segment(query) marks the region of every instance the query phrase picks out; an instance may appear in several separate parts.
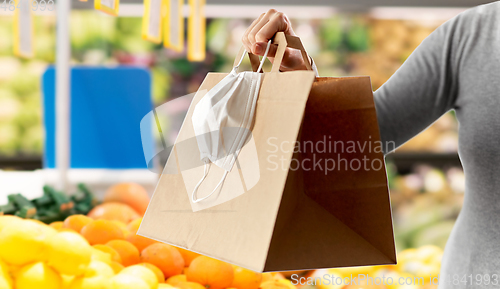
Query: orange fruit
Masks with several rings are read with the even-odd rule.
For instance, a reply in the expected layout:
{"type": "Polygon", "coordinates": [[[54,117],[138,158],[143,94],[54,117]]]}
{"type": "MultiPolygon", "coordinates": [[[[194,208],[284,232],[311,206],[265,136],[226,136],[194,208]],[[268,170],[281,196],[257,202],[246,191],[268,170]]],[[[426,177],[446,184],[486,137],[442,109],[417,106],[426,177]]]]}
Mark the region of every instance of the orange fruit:
{"type": "Polygon", "coordinates": [[[295,288],[294,284],[293,286],[289,280],[285,280],[289,282],[282,282],[282,280],[273,280],[269,281],[263,282],[260,286],[261,289],[291,289],[295,288]]]}
{"type": "Polygon", "coordinates": [[[143,266],[149,269],[154,272],[158,280],[158,283],[163,283],[165,282],[165,278],[163,272],[156,266],[152,264],[148,263],[141,263],[137,265],[139,265],[143,266]]]}
{"type": "Polygon", "coordinates": [[[134,220],[127,225],[127,229],[131,232],[130,233],[125,239],[133,244],[141,251],[147,247],[152,244],[157,243],[157,241],[141,236],[137,235],[137,232],[139,228],[142,218],[137,218],[139,219],[134,220]]]}
{"type": "Polygon", "coordinates": [[[124,239],[124,235],[122,230],[119,226],[112,222],[108,220],[93,220],[88,224],[84,226],[81,230],[81,235],[87,239],[91,245],[100,244],[104,244],[112,240],[120,239],[124,239]]]}
{"type": "Polygon", "coordinates": [[[141,252],[141,256],[142,262],[150,263],[158,267],[164,274],[166,278],[176,275],[181,274],[184,267],[184,261],[180,253],[172,246],[166,244],[160,243],[156,243],[147,247],[141,252]]]}
{"type": "Polygon", "coordinates": [[[125,268],[122,264],[115,261],[112,261],[110,265],[110,266],[113,270],[115,274],[118,274],[122,270],[125,268]]]}
{"type": "Polygon", "coordinates": [[[130,234],[130,232],[127,227],[127,224],[121,221],[116,220],[112,220],[112,222],[119,226],[122,230],[124,234],[125,238],[126,237],[130,234]]]}
{"type": "Polygon", "coordinates": [[[112,240],[105,244],[109,246],[117,251],[121,257],[122,263],[125,267],[133,265],[139,263],[141,258],[140,259],[140,254],[138,250],[134,245],[127,241],[123,240],[112,240]]]}
{"type": "Polygon", "coordinates": [[[229,287],[240,289],[258,289],[262,281],[262,274],[260,273],[254,272],[250,270],[242,268],[238,266],[233,266],[234,270],[234,278],[231,286],[229,287]]]}
{"type": "Polygon", "coordinates": [[[74,215],[70,216],[65,219],[63,224],[63,228],[66,228],[71,229],[79,233],[85,225],[89,224],[92,220],[92,218],[79,214],[81,215],[74,215]]]}
{"type": "Polygon", "coordinates": [[[207,289],[202,285],[198,283],[194,282],[181,282],[176,286],[174,287],[181,289],[207,289]]]}
{"type": "Polygon", "coordinates": [[[117,220],[128,224],[131,221],[140,217],[140,215],[131,207],[125,204],[116,202],[107,202],[109,203],[104,203],[97,206],[92,209],[87,215],[93,219],[117,220]]]}
{"type": "Polygon", "coordinates": [[[178,284],[183,282],[187,282],[187,278],[186,275],[180,274],[181,275],[177,275],[169,277],[165,282],[166,283],[171,285],[175,287],[177,287],[178,284]]]}
{"type": "Polygon", "coordinates": [[[130,231],[137,231],[139,228],[143,219],[144,218],[140,217],[132,221],[127,224],[127,229],[130,231]]]}
{"type": "Polygon", "coordinates": [[[234,277],[234,273],[233,268],[230,264],[205,256],[199,256],[192,261],[186,273],[187,279],[189,281],[200,283],[208,289],[218,289],[230,287],[233,281],[234,277]]]}
{"type": "Polygon", "coordinates": [[[185,265],[186,267],[190,265],[191,263],[196,257],[201,256],[200,254],[187,250],[182,248],[176,247],[176,248],[182,256],[185,262],[185,265]]]}
{"type": "Polygon", "coordinates": [[[261,282],[263,283],[267,281],[276,280],[285,279],[285,278],[281,273],[277,272],[270,272],[268,273],[262,273],[262,280],[261,282]]]}
{"type": "Polygon", "coordinates": [[[134,183],[121,183],[110,187],[106,192],[104,198],[104,202],[118,202],[126,204],[133,208],[137,212],[142,215],[144,214],[149,204],[150,198],[147,192],[141,185],[134,183]]]}
{"type": "Polygon", "coordinates": [[[59,231],[60,230],[63,228],[63,222],[61,221],[56,221],[51,223],[48,225],[55,229],[59,231]]]}
{"type": "Polygon", "coordinates": [[[116,262],[121,263],[121,257],[119,253],[113,248],[109,246],[102,244],[97,244],[93,246],[94,248],[103,252],[106,253],[110,254],[111,258],[111,260],[116,262]]]}
{"type": "Polygon", "coordinates": [[[126,238],[126,240],[133,244],[140,251],[144,250],[145,248],[155,243],[159,243],[157,241],[138,235],[137,236],[137,231],[132,231],[126,238]]]}

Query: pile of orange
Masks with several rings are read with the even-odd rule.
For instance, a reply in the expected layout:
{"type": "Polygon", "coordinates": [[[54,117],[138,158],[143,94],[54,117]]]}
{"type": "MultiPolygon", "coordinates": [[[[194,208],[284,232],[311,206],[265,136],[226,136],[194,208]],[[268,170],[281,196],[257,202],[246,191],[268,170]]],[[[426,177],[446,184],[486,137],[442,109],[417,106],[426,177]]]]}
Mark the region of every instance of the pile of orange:
{"type": "Polygon", "coordinates": [[[142,187],[136,184],[120,184],[110,188],[106,194],[104,203],[95,207],[88,215],[72,215],[62,222],[55,222],[49,225],[32,220],[24,220],[10,216],[0,216],[0,289],[26,289],[30,288],[45,289],[154,289],[170,288],[187,289],[223,289],[227,288],[242,289],[295,289],[293,285],[279,273],[257,273],[230,264],[136,235],[149,200],[147,193],[142,187]]]}

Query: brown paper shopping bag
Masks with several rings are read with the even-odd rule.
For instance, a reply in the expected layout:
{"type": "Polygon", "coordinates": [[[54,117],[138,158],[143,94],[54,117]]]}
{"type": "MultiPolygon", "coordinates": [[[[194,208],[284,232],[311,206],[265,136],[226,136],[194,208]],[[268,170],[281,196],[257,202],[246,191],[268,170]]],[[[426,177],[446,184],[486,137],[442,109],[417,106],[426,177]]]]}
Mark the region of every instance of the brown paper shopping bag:
{"type": "MultiPolygon", "coordinates": [[[[299,39],[278,33],[273,42],[279,46],[271,72],[264,74],[260,90],[251,137],[238,156],[237,161],[216,198],[223,198],[220,203],[207,209],[196,210],[189,198],[190,190],[204,172],[191,122],[194,107],[208,90],[218,83],[227,74],[209,73],[202,84],[192,103],[139,230],[140,235],[206,255],[256,271],[278,271],[396,263],[389,196],[384,162],[369,77],[315,78],[313,71],[278,72],[286,46],[302,50],[303,57],[307,56],[299,39]]],[[[214,167],[200,192],[214,188],[223,173],[222,169],[214,167]]],[[[251,55],[252,67],[256,69],[257,57],[251,55]]]]}

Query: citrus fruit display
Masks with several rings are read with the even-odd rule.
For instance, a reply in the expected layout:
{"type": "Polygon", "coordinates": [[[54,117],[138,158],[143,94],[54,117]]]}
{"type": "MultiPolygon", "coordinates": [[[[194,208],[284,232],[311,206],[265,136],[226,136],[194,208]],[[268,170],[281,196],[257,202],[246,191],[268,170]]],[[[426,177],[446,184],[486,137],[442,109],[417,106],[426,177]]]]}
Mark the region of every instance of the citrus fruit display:
{"type": "MultiPolygon", "coordinates": [[[[369,284],[347,284],[333,285],[319,284],[309,285],[307,281],[327,275],[342,278],[364,274],[372,277],[411,278],[423,276],[426,281],[431,277],[438,277],[442,253],[439,247],[428,245],[401,251],[398,255],[398,265],[352,267],[303,271],[259,273],[234,265],[137,235],[142,219],[142,213],[137,212],[127,204],[119,204],[115,195],[111,202],[98,205],[90,217],[82,214],[69,216],[65,220],[53,222],[49,225],[33,219],[24,219],[13,216],[0,216],[0,289],[190,289],[296,289],[304,285],[321,289],[342,289],[369,288],[392,289],[430,289],[438,287],[429,283],[407,287],[394,284],[373,287],[369,284]]],[[[128,197],[123,200],[128,201],[132,197],[128,197]]]]}

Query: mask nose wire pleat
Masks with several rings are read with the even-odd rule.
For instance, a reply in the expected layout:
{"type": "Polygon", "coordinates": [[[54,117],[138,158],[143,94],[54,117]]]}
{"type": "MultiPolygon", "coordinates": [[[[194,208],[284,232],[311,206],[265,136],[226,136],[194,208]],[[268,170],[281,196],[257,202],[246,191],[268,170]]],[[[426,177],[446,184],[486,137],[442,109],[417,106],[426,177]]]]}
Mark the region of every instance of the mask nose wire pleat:
{"type": "MultiPolygon", "coordinates": [[[[196,194],[199,188],[205,179],[208,175],[210,168],[211,164],[209,160],[206,160],[204,166],[204,174],[200,181],[197,184],[194,189],[192,193],[192,202],[195,203],[199,202],[208,198],[217,191],[220,186],[222,189],[222,186],[229,171],[225,171],[223,176],[217,185],[212,192],[208,195],[202,198],[198,199],[196,198],[196,194]]],[[[262,68],[264,62],[267,57],[270,48],[271,42],[269,39],[266,49],[259,66],[256,72],[260,72],[262,68]]],[[[239,62],[234,68],[237,69],[240,65],[245,55],[245,53],[243,53],[242,57],[239,62]]]]}

